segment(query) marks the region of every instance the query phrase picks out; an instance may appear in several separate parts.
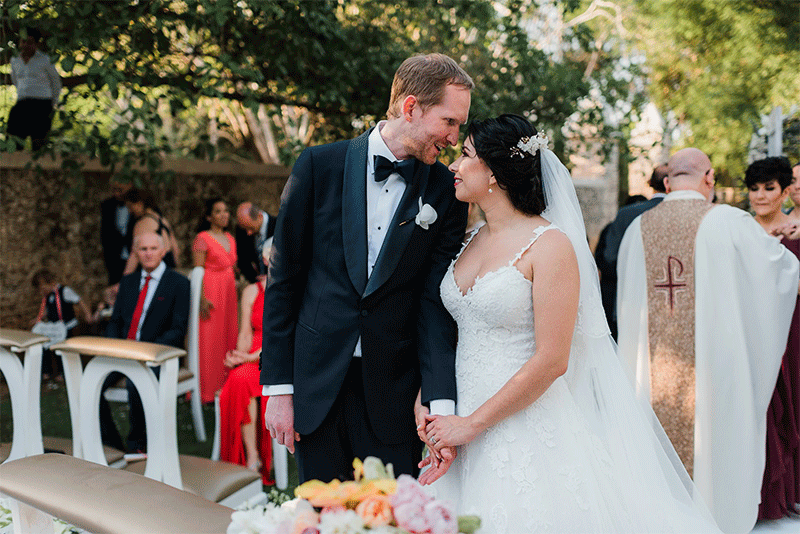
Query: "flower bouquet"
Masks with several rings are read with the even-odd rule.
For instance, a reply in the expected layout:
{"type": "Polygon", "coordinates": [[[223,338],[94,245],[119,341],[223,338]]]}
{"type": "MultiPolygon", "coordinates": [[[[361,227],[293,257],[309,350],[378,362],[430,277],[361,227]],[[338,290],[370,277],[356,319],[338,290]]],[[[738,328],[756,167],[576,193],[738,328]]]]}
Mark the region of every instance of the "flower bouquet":
{"type": "Polygon", "coordinates": [[[335,479],[328,484],[314,479],[301,485],[295,491],[296,498],[280,505],[270,503],[247,510],[236,510],[226,534],[458,534],[473,534],[481,524],[479,518],[472,516],[456,517],[451,503],[430,497],[416,479],[406,474],[395,479],[391,463],[386,466],[377,458],[369,457],[362,462],[358,458],[353,461],[355,480],[343,482],[335,479]]]}

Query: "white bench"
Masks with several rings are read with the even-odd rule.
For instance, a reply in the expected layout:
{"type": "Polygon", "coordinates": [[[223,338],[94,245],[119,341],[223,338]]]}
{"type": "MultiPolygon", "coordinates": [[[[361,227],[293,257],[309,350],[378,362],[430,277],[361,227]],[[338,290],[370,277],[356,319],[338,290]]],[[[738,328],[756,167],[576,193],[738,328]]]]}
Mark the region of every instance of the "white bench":
{"type": "Polygon", "coordinates": [[[189,456],[179,456],[177,442],[176,393],[179,357],[186,355],[184,350],[168,346],[136,341],[87,336],[79,336],[50,347],[63,357],[74,434],[81,437],[82,458],[103,465],[107,465],[100,437],[99,404],[102,385],[109,374],[115,371],[122,373],[132,380],[142,400],[148,439],[147,461],[128,464],[125,468],[150,478],[207,498],[212,501],[234,506],[251,499],[262,493],[261,475],[242,466],[189,456]],[[80,354],[94,356],[81,370],[80,354]],[[151,371],[151,366],[161,366],[159,378],[151,371]]]}
{"type": "Polygon", "coordinates": [[[0,371],[4,376],[9,389],[12,410],[13,426],[13,438],[7,460],[43,453],[43,448],[40,411],[40,381],[43,343],[50,342],[49,338],[26,331],[0,328],[0,371]]]}
{"type": "Polygon", "coordinates": [[[11,498],[12,517],[14,532],[18,534],[53,533],[53,516],[95,534],[170,534],[174,533],[221,534],[226,531],[233,510],[200,497],[131,472],[111,468],[60,454],[43,454],[0,464],[0,493],[11,498]]]}

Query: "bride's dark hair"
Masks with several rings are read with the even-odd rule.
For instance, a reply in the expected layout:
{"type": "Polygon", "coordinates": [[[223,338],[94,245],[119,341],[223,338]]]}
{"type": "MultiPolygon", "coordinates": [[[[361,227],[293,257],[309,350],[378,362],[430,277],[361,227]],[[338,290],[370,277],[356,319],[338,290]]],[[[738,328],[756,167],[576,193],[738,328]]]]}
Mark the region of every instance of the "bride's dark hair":
{"type": "Polygon", "coordinates": [[[467,137],[471,139],[477,155],[489,168],[494,175],[499,187],[505,190],[514,208],[528,215],[539,215],[544,211],[546,204],[541,172],[541,152],[537,151],[535,156],[526,152],[512,151],[523,137],[534,137],[538,132],[522,115],[504,114],[497,117],[484,120],[474,120],[468,126],[467,137]]]}

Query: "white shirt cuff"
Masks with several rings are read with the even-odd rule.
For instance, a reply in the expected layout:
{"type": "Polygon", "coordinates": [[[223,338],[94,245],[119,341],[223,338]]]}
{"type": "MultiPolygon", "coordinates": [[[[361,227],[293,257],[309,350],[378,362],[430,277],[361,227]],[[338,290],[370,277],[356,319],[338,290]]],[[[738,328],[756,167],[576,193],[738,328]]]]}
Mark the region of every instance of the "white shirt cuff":
{"type": "Polygon", "coordinates": [[[429,402],[431,416],[432,415],[455,415],[455,401],[450,399],[436,399],[429,402]]]}
{"type": "Polygon", "coordinates": [[[293,395],[293,384],[280,384],[278,385],[264,385],[262,388],[262,396],[293,395]]]}

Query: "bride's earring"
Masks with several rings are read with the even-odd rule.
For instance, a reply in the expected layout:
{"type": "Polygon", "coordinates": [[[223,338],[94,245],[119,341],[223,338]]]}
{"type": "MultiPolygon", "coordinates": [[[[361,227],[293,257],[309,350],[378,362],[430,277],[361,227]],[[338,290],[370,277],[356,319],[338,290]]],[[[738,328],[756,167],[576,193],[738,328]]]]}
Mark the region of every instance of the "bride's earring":
{"type": "Polygon", "coordinates": [[[488,189],[489,194],[490,193],[494,192],[493,191],[491,187],[488,189]]]}

